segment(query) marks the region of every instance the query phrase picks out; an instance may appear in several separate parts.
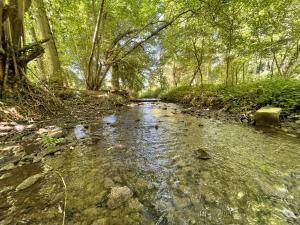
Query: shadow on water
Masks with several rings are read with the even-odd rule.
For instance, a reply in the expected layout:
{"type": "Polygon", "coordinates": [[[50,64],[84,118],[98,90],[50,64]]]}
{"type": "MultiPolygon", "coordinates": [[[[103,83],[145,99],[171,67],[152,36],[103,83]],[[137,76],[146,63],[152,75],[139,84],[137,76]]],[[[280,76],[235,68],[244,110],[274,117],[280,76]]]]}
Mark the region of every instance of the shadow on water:
{"type": "MultiPolygon", "coordinates": [[[[195,117],[181,113],[181,108],[173,104],[153,103],[143,104],[132,104],[128,110],[104,117],[98,123],[90,124],[88,128],[81,125],[77,126],[74,131],[78,143],[74,150],[66,152],[56,157],[48,157],[45,162],[64,176],[67,186],[66,224],[138,224],[169,225],[202,224],[208,225],[221,224],[277,225],[300,224],[300,140],[280,133],[263,133],[250,127],[195,117]],[[110,198],[109,193],[113,187],[129,187],[133,194],[130,200],[117,207],[111,207],[108,202],[110,198]],[[210,159],[202,160],[198,152],[206,152],[210,159]]],[[[61,181],[53,173],[38,189],[38,195],[53,200],[34,211],[24,212],[21,206],[17,215],[26,219],[32,224],[61,224],[63,201],[61,181]]]]}

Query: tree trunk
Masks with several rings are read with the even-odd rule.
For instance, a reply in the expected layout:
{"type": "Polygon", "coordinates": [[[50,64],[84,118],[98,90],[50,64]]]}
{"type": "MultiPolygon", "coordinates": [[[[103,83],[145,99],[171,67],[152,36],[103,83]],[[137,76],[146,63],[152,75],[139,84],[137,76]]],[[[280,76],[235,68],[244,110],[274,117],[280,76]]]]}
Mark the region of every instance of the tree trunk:
{"type": "Polygon", "coordinates": [[[194,72],[191,80],[189,86],[192,86],[194,82],[198,72],[199,72],[198,67],[198,65],[194,70],[194,72]]]}
{"type": "Polygon", "coordinates": [[[245,67],[245,63],[243,63],[242,68],[243,68],[243,72],[242,76],[243,78],[243,82],[245,82],[245,74],[246,68],[245,67]]]}
{"type": "Polygon", "coordinates": [[[227,51],[226,56],[226,71],[225,84],[228,85],[229,78],[230,66],[231,61],[230,58],[230,51],[227,51]]]}
{"type": "Polygon", "coordinates": [[[95,55],[100,44],[99,41],[100,41],[99,36],[100,30],[102,26],[103,22],[104,8],[105,4],[105,0],[102,0],[101,6],[100,6],[99,10],[96,24],[94,32],[92,46],[89,58],[87,73],[86,81],[86,85],[88,90],[95,90],[99,89],[99,77],[96,77],[101,73],[103,66],[101,65],[97,65],[99,64],[98,55],[96,55],[96,61],[95,59],[95,55]]]}
{"type": "Polygon", "coordinates": [[[3,23],[2,19],[3,15],[3,7],[4,5],[2,0],[0,2],[0,98],[2,98],[4,90],[4,86],[5,68],[5,61],[4,52],[5,54],[2,43],[3,31],[3,23]]]}
{"type": "Polygon", "coordinates": [[[203,60],[203,50],[204,44],[202,40],[202,47],[200,57],[198,54],[198,50],[196,45],[196,41],[193,41],[193,47],[194,53],[197,63],[198,70],[200,75],[201,82],[201,86],[203,86],[204,85],[203,80],[203,74],[201,68],[203,60]]]}
{"type": "Polygon", "coordinates": [[[43,39],[49,39],[49,40],[46,46],[46,54],[48,59],[50,63],[50,74],[49,76],[50,80],[50,84],[54,86],[61,87],[63,86],[63,81],[61,65],[53,33],[51,29],[50,22],[46,12],[45,6],[43,0],[33,0],[34,6],[34,14],[37,20],[38,25],[43,39]]]}
{"type": "MultiPolygon", "coordinates": [[[[44,62],[42,58],[38,58],[37,60],[37,64],[38,66],[39,72],[41,75],[42,81],[48,81],[48,79],[45,66],[44,62]]],[[[38,38],[34,27],[31,27],[30,29],[30,33],[32,37],[33,41],[37,43],[38,42],[38,38]]]]}
{"type": "Polygon", "coordinates": [[[173,65],[172,76],[175,88],[176,86],[177,88],[178,83],[177,85],[176,71],[176,66],[175,61],[173,65]]]}
{"type": "Polygon", "coordinates": [[[113,66],[112,69],[112,86],[113,90],[118,91],[120,90],[119,72],[119,68],[118,64],[117,64],[113,66]]]}
{"type": "Polygon", "coordinates": [[[238,79],[239,67],[237,67],[235,73],[235,83],[238,84],[238,79]]]}

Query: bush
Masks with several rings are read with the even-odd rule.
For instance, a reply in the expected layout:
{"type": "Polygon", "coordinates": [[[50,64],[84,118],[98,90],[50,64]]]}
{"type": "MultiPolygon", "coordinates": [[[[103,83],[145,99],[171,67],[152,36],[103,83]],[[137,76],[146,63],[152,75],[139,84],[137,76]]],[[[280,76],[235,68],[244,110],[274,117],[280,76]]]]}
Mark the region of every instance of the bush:
{"type": "Polygon", "coordinates": [[[158,98],[160,96],[163,91],[163,89],[159,88],[155,88],[157,89],[149,89],[144,92],[142,92],[139,96],[139,98],[158,98]]]}
{"type": "Polygon", "coordinates": [[[197,87],[184,86],[171,89],[162,95],[162,99],[166,101],[183,103],[198,106],[208,106],[216,108],[222,108],[226,107],[228,109],[242,111],[256,109],[268,105],[283,108],[286,114],[300,113],[300,80],[289,78],[273,78],[272,80],[268,79],[256,82],[245,83],[233,86],[217,85],[205,85],[202,87],[197,86],[197,87]]]}

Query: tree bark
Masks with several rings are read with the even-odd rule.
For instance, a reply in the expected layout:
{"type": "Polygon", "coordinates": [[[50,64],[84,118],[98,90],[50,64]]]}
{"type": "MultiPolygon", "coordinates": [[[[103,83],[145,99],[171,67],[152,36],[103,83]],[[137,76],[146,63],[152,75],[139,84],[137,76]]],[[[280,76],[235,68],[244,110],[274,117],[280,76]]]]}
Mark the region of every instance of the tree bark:
{"type": "Polygon", "coordinates": [[[3,14],[3,9],[4,5],[2,0],[0,2],[0,97],[1,99],[4,91],[4,86],[5,68],[5,60],[4,53],[5,53],[2,45],[3,29],[3,20],[2,22],[3,14]]]}
{"type": "MultiPolygon", "coordinates": [[[[100,28],[102,27],[104,11],[105,4],[105,0],[102,0],[101,5],[99,9],[97,20],[94,32],[92,46],[89,58],[88,66],[87,75],[86,81],[87,89],[92,90],[98,89],[97,88],[98,85],[96,81],[100,79],[96,77],[99,70],[101,71],[102,70],[102,66],[100,64],[98,68],[97,64],[99,63],[98,60],[94,60],[95,52],[100,45],[99,40],[99,36],[100,28]],[[95,62],[93,64],[93,61],[97,61],[95,62]],[[94,69],[94,67],[95,63],[96,65],[94,69]]],[[[99,55],[96,55],[96,59],[98,56],[99,55]]]]}
{"type": "Polygon", "coordinates": [[[120,65],[116,64],[112,67],[112,86],[113,90],[118,91],[120,90],[120,83],[119,70],[119,66],[120,65]]]}
{"type": "Polygon", "coordinates": [[[203,79],[203,74],[201,68],[203,60],[203,48],[204,43],[202,41],[202,47],[201,52],[199,57],[198,52],[198,50],[196,45],[196,41],[192,41],[193,43],[193,47],[194,53],[197,63],[198,71],[200,75],[201,82],[201,86],[205,85],[204,84],[203,79]]]}
{"type": "MultiPolygon", "coordinates": [[[[48,81],[47,75],[44,62],[42,58],[38,58],[37,61],[38,68],[41,75],[43,81],[48,81]]],[[[31,27],[30,29],[30,33],[32,37],[33,41],[37,43],[38,42],[38,38],[34,27],[31,27]]]]}
{"type": "Polygon", "coordinates": [[[61,87],[63,86],[63,79],[61,65],[58,52],[53,33],[51,29],[51,27],[49,19],[46,12],[45,6],[43,0],[33,0],[34,6],[34,8],[33,13],[37,20],[37,23],[43,39],[49,39],[49,40],[46,46],[46,55],[48,59],[50,64],[49,75],[50,84],[54,86],[61,87]]]}
{"type": "Polygon", "coordinates": [[[194,70],[194,72],[191,80],[189,84],[189,86],[192,86],[196,78],[198,71],[199,73],[198,67],[198,65],[194,70]]]}

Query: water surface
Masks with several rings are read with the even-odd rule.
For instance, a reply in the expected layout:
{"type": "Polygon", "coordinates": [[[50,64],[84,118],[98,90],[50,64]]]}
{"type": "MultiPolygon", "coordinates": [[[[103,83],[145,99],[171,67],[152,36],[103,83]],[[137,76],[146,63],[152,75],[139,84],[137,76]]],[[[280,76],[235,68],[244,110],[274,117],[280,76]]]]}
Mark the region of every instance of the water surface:
{"type": "Polygon", "coordinates": [[[281,133],[266,133],[244,125],[222,122],[211,119],[198,118],[182,113],[180,107],[172,104],[154,103],[132,104],[129,109],[105,117],[94,123],[76,127],[73,135],[78,138],[75,149],[66,151],[55,157],[48,157],[45,161],[44,172],[48,171],[45,179],[33,189],[9,197],[10,207],[4,205],[0,218],[11,217],[10,224],[42,224],[61,224],[63,215],[64,191],[61,179],[55,171],[62,175],[67,186],[66,224],[132,224],[175,225],[196,224],[207,225],[222,224],[277,225],[300,224],[300,140],[281,133]],[[127,203],[123,206],[113,210],[109,209],[106,204],[111,188],[118,186],[127,186],[133,191],[133,199],[143,204],[143,210],[136,210],[127,203]],[[198,156],[199,149],[205,151],[211,156],[211,160],[201,160],[198,156]]]}

